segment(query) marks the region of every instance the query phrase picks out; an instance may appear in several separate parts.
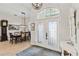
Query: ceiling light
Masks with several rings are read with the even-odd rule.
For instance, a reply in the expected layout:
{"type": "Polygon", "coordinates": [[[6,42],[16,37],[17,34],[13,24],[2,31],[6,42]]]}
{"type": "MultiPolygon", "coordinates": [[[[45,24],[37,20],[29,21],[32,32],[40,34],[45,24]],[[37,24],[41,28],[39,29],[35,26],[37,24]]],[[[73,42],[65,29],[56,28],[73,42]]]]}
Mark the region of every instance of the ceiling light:
{"type": "Polygon", "coordinates": [[[26,13],[22,11],[21,14],[25,15],[26,13]]]}
{"type": "Polygon", "coordinates": [[[33,8],[37,10],[41,8],[42,7],[42,3],[32,3],[33,8]]]}

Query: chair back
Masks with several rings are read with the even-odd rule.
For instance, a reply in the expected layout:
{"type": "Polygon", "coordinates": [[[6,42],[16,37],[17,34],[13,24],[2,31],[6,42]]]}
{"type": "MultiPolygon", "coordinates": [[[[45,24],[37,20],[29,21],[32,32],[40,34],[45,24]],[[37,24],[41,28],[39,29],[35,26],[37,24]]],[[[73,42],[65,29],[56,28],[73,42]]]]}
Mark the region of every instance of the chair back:
{"type": "Polygon", "coordinates": [[[8,33],[10,34],[10,38],[14,37],[13,36],[12,33],[8,33]]]}

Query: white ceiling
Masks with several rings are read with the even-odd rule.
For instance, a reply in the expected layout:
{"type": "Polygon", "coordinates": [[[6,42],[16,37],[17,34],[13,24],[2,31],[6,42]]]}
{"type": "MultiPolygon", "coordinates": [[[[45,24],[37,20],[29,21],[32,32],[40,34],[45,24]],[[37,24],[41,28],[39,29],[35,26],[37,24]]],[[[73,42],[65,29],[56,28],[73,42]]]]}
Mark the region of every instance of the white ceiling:
{"type": "Polygon", "coordinates": [[[29,13],[30,15],[31,9],[30,8],[32,7],[31,3],[3,3],[5,4],[1,3],[3,4],[0,3],[0,15],[7,15],[14,16],[16,13],[16,15],[20,15],[22,11],[26,13],[26,15],[27,17],[29,13]]]}
{"type": "MultiPolygon", "coordinates": [[[[26,16],[27,16],[31,14],[32,4],[31,3],[0,3],[0,17],[2,15],[4,16],[5,15],[5,16],[14,16],[15,14],[18,15],[18,16],[21,15],[22,16],[21,13],[22,11],[26,13],[26,16]]],[[[70,7],[72,4],[62,4],[60,3],[60,4],[58,4],[58,5],[56,4],[54,5],[53,3],[52,4],[49,4],[49,3],[45,4],[45,6],[48,6],[49,5],[49,6],[54,6],[57,5],[59,7],[59,5],[63,6],[63,7],[70,7]],[[71,5],[69,6],[69,5],[71,5]]],[[[79,5],[79,4],[76,4],[79,5]]],[[[73,5],[74,5],[74,4],[73,5]]],[[[78,6],[77,7],[78,7],[78,6]]]]}

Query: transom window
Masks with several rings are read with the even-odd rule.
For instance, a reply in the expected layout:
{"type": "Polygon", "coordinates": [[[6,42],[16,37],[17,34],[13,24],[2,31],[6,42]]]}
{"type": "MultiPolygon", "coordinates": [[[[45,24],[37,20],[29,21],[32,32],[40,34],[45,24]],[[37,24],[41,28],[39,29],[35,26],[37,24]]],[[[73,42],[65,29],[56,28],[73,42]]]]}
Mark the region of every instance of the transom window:
{"type": "Polygon", "coordinates": [[[37,19],[42,19],[52,16],[56,16],[60,15],[60,10],[55,8],[46,8],[44,9],[37,14],[37,19]]]}

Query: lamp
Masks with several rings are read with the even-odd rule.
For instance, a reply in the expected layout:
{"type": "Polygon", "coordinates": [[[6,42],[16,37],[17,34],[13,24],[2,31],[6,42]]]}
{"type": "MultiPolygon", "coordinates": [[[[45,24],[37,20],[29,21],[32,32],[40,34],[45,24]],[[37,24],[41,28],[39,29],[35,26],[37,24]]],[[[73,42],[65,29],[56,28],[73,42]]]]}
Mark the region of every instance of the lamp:
{"type": "Polygon", "coordinates": [[[33,8],[37,10],[39,10],[42,6],[44,4],[40,3],[32,3],[33,8]]]}

